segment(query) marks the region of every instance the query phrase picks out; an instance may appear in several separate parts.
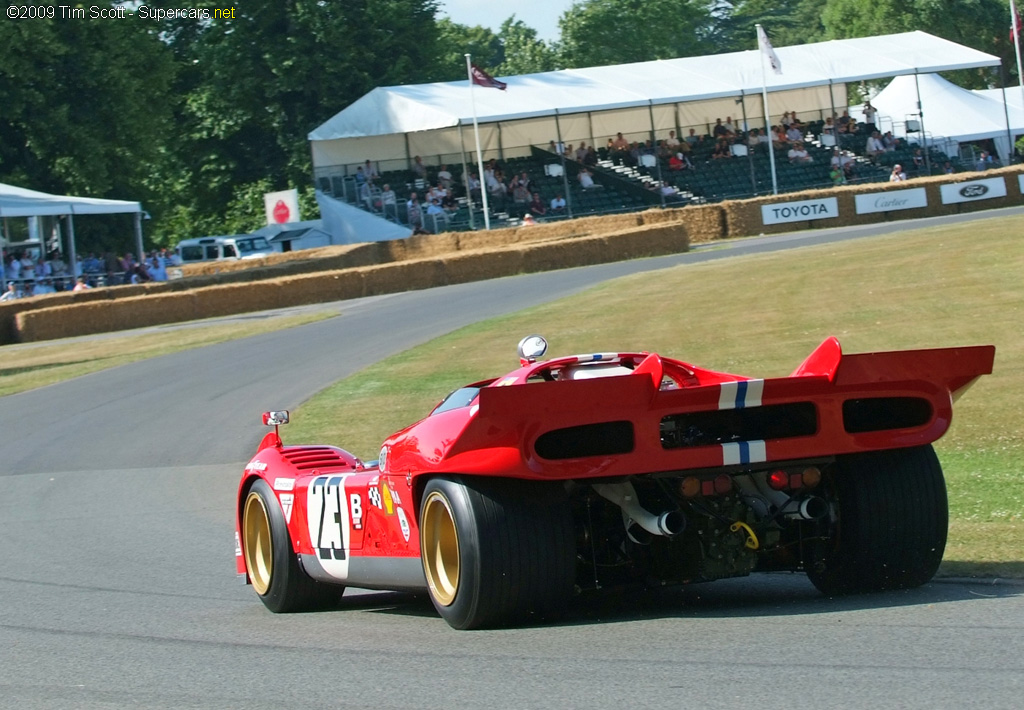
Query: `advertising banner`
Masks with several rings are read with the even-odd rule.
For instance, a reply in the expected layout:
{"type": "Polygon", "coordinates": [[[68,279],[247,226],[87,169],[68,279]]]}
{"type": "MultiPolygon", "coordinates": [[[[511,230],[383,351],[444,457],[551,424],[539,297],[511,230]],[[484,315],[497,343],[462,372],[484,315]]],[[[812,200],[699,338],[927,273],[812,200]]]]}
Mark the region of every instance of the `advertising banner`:
{"type": "Polygon", "coordinates": [[[925,188],[910,189],[875,193],[861,194],[855,196],[856,214],[864,214],[893,211],[926,207],[928,203],[925,188]]]}
{"type": "Polygon", "coordinates": [[[765,225],[823,219],[838,218],[839,214],[837,198],[832,197],[819,199],[762,205],[762,220],[765,225]]]}
{"type": "Polygon", "coordinates": [[[1004,177],[993,178],[976,180],[970,182],[949,184],[940,186],[941,197],[943,204],[950,204],[968,202],[1004,197],[1008,194],[1004,177]]]}

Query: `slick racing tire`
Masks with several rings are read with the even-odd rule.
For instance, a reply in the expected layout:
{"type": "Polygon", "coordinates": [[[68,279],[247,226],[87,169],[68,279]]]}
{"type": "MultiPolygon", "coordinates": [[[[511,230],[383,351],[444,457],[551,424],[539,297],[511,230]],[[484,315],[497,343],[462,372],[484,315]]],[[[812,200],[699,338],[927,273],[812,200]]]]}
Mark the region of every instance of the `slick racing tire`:
{"type": "Polygon", "coordinates": [[[910,588],[922,585],[933,577],[942,559],[947,537],[948,507],[945,484],[940,465],[931,446],[878,451],[838,457],[836,470],[826,483],[830,488],[837,517],[829,540],[814,551],[807,567],[808,577],[819,590],[828,595],[910,588]]]}
{"type": "Polygon", "coordinates": [[[301,567],[292,546],[283,512],[270,486],[263,479],[257,479],[248,490],[243,501],[242,518],[242,543],[244,558],[251,583],[266,607],[276,613],[285,613],[315,610],[335,604],[344,592],[344,586],[320,583],[308,576],[301,567]]]}
{"type": "Polygon", "coordinates": [[[435,608],[451,627],[462,629],[496,627],[541,618],[562,611],[573,593],[575,578],[575,544],[571,514],[564,489],[556,484],[514,480],[494,480],[468,477],[432,478],[423,489],[420,512],[421,555],[429,592],[435,608]]]}

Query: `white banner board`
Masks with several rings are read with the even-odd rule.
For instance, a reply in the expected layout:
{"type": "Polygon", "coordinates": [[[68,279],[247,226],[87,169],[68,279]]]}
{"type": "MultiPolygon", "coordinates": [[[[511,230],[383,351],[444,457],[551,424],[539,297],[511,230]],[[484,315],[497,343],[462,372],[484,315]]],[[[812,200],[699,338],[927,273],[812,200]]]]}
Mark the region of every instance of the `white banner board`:
{"type": "Polygon", "coordinates": [[[1018,175],[1019,190],[1023,195],[1024,193],[1024,173],[1018,175]]]}
{"type": "Polygon", "coordinates": [[[264,194],[266,216],[268,225],[291,223],[301,221],[299,212],[298,195],[297,189],[292,189],[264,194]]]}
{"type": "Polygon", "coordinates": [[[1008,194],[1004,177],[983,179],[962,183],[947,184],[939,187],[943,204],[950,204],[968,202],[1004,197],[1008,194]]]}
{"type": "Polygon", "coordinates": [[[864,214],[902,210],[926,207],[928,203],[926,191],[923,187],[910,189],[855,195],[856,214],[864,214]]]}
{"type": "Polygon", "coordinates": [[[839,214],[837,198],[832,197],[819,199],[762,205],[762,220],[765,225],[813,220],[838,218],[839,214]]]}

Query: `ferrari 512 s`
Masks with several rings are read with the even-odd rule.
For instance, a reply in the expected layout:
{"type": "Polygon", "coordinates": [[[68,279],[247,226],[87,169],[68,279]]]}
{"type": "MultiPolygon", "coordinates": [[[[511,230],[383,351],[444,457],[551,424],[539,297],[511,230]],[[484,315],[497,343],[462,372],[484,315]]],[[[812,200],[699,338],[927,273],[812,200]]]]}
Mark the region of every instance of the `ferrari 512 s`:
{"type": "Polygon", "coordinates": [[[844,355],[836,338],[827,339],[787,378],[755,379],[704,369],[652,353],[600,353],[541,360],[548,344],[538,335],[520,342],[520,369],[453,391],[424,419],[385,439],[377,461],[365,462],[336,446],[283,445],[277,426],[288,422],[288,412],[264,413],[264,424],[274,426],[242,473],[237,502],[236,567],[272,612],[321,608],[337,601],[346,585],[370,589],[427,591],[440,615],[454,628],[465,629],[512,624],[557,613],[577,594],[616,584],[664,585],[707,581],[765,570],[801,570],[826,595],[911,587],[930,581],[942,559],[947,533],[947,499],[942,470],[931,446],[950,426],[953,401],[978,377],[993,370],[993,345],[844,355]]]}

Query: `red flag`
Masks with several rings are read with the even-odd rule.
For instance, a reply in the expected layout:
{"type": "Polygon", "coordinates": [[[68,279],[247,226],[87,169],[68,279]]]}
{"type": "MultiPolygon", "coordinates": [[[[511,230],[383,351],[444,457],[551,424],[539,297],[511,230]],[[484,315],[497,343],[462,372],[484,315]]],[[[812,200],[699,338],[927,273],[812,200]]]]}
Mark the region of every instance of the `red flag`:
{"type": "Polygon", "coordinates": [[[477,85],[489,88],[496,88],[502,90],[506,90],[507,84],[497,80],[476,65],[471,63],[471,74],[472,82],[477,85]]]}

